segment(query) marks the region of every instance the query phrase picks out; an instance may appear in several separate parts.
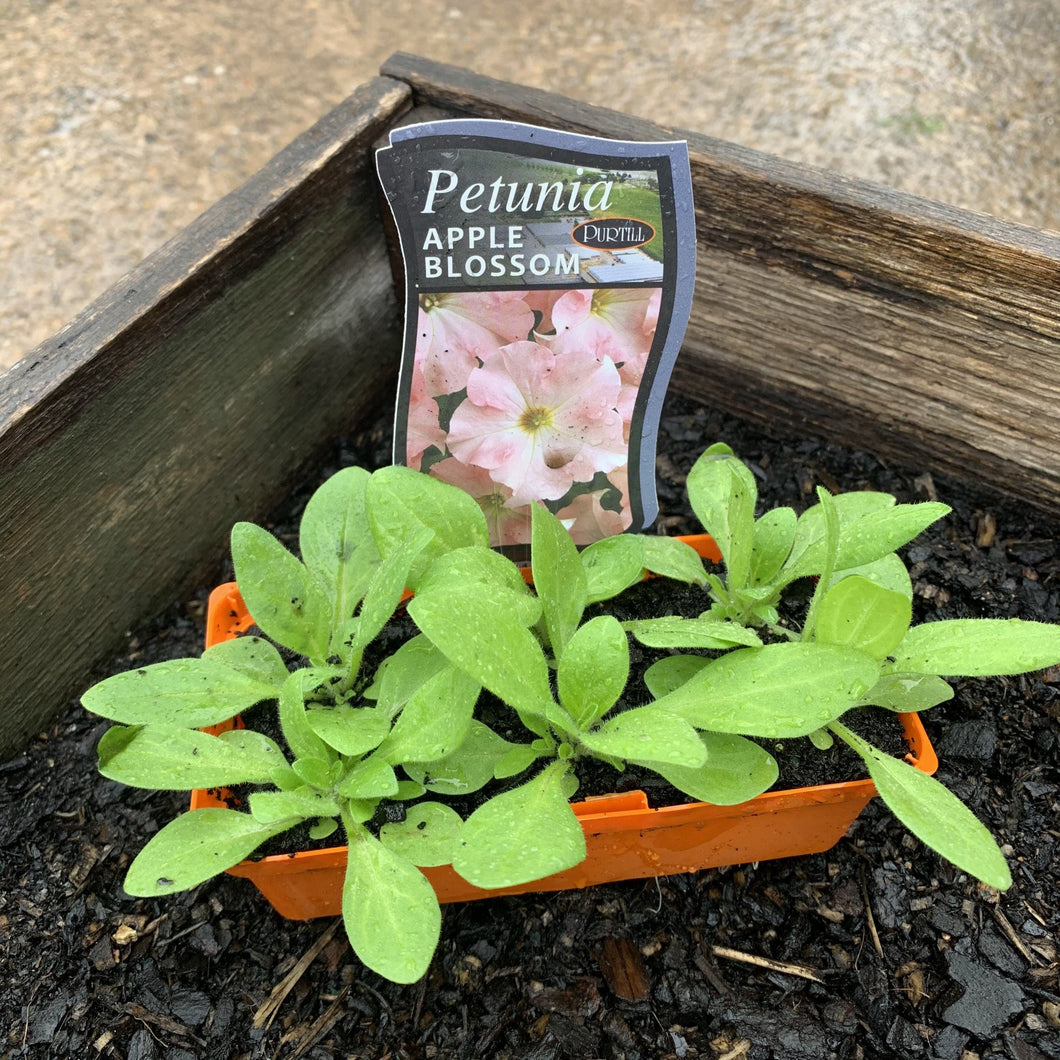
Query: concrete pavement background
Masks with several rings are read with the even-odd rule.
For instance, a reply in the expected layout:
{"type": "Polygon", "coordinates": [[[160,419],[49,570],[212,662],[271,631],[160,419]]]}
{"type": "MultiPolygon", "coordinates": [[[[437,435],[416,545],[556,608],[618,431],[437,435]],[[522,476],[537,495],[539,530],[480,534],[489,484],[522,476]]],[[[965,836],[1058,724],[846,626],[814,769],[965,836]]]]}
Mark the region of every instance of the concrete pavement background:
{"type": "Polygon", "coordinates": [[[548,0],[516,5],[508,0],[286,0],[0,0],[0,371],[51,334],[150,252],[262,166],[267,159],[363,81],[394,51],[404,50],[734,142],[1033,226],[1060,230],[1060,5],[1054,0],[846,0],[614,0],[611,4],[548,0]]]}

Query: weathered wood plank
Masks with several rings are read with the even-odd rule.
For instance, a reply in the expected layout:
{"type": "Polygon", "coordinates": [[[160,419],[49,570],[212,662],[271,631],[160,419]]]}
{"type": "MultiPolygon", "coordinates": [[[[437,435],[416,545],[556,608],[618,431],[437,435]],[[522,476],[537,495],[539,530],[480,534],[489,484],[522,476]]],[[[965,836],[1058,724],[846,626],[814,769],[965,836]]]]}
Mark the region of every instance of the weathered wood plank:
{"type": "Polygon", "coordinates": [[[1014,494],[1054,513],[1060,508],[1060,237],[768,156],[684,130],[665,128],[534,89],[517,87],[419,58],[397,54],[382,67],[386,74],[411,84],[417,105],[446,108],[450,113],[531,122],[604,136],[638,139],[683,138],[689,142],[697,207],[699,254],[697,293],[686,344],[673,379],[687,391],[755,418],[777,421],[892,455],[928,461],[936,468],[1014,494]]]}
{"type": "Polygon", "coordinates": [[[295,469],[325,440],[354,425],[388,393],[398,366],[399,322],[386,253],[370,145],[409,104],[409,89],[396,81],[379,79],[370,82],[138,268],[58,335],[10,370],[0,402],[0,595],[3,633],[0,657],[0,758],[18,746],[81,689],[93,664],[115,650],[128,626],[155,613],[222,556],[233,521],[260,516],[286,487],[295,469]]]}

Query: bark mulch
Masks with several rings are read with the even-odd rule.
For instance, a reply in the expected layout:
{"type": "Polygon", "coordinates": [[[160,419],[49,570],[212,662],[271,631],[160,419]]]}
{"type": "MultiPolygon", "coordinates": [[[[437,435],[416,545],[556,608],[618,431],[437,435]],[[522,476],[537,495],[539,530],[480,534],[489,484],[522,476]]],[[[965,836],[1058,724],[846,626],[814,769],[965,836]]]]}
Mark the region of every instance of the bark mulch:
{"type": "MultiPolygon", "coordinates": [[[[55,725],[0,768],[0,1007],[3,1057],[122,1057],[134,1060],[254,1057],[579,1060],[906,1058],[1040,1060],[1060,1057],[1060,988],[1057,953],[1060,670],[1034,676],[958,682],[956,698],[924,716],[942,762],[938,776],[982,817],[1009,853],[1015,884],[998,896],[923,849],[875,800],[839,844],[827,854],[555,894],[502,898],[447,907],[438,955],[424,981],[397,987],[366,971],[353,956],[338,921],[282,921],[246,881],[225,877],[165,900],[134,900],[122,892],[123,871],[149,835],[186,807],[186,795],[129,790],[97,776],[94,747],[106,726],[72,702],[55,725]]],[[[724,439],[753,464],[765,504],[810,505],[814,487],[882,489],[904,500],[940,498],[955,512],[909,547],[919,619],[990,615],[1060,621],[1060,549],[1056,524],[1016,504],[874,456],[805,440],[778,440],[718,412],[671,400],[664,422],[658,463],[665,532],[694,531],[683,497],[683,476],[705,444],[724,439]]],[[[106,673],[201,650],[204,590],[133,634],[106,673]]],[[[334,463],[386,461],[386,440],[381,430],[338,448],[334,463]]],[[[294,496],[276,521],[289,526],[309,488],[294,496]]]]}

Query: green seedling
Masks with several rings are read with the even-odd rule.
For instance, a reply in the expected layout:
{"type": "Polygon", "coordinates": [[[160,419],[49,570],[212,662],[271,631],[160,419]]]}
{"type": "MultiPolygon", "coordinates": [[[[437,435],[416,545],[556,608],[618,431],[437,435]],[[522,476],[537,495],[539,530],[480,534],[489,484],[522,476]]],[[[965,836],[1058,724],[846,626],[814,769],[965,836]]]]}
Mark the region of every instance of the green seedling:
{"type": "Polygon", "coordinates": [[[330,478],[310,499],[300,525],[301,560],[260,527],[240,522],[231,533],[237,584],[262,634],[217,644],[198,658],[172,660],[112,677],[89,690],[82,701],[89,710],[116,722],[98,745],[103,775],[141,788],[174,790],[255,785],[242,807],[194,809],[162,828],[135,858],[126,877],[126,890],[140,897],[190,889],[248,857],[262,842],[305,822],[318,840],[342,828],[349,850],[343,897],[345,924],[355,951],[368,967],[398,982],[413,982],[425,972],[439,937],[440,913],[434,891],[416,866],[448,863],[463,824],[454,810],[436,802],[418,802],[405,822],[374,829],[372,821],[381,800],[418,800],[425,794],[415,769],[448,758],[476,731],[472,716],[480,685],[430,648],[418,667],[406,668],[401,687],[373,688],[374,675],[361,672],[365,652],[398,607],[407,584],[415,584],[448,549],[487,541],[485,522],[475,503],[459,491],[397,467],[371,475],[353,467],[330,478]],[[198,729],[225,724],[253,706],[273,702],[285,747],[259,733],[236,727],[215,735],[198,729]],[[300,664],[290,671],[276,645],[300,657],[300,664]],[[415,520],[394,515],[417,511],[415,520]]]}
{"type": "Polygon", "coordinates": [[[423,976],[440,938],[439,903],[421,868],[447,864],[482,889],[515,886],[573,867],[586,856],[583,831],[569,802],[585,760],[651,770],[696,800],[740,804],[772,786],[779,770],[756,740],[806,736],[822,749],[839,738],[862,757],[884,801],[915,835],[963,869],[998,888],[1011,882],[1003,857],[987,831],[943,785],[873,747],[849,728],[847,712],[871,705],[899,712],[927,710],[954,695],[945,677],[1024,673],[1060,663],[1060,628],[1015,620],[961,620],[912,625],[912,581],[896,551],[949,510],[942,504],[905,505],[882,493],[827,494],[800,516],[786,507],[757,516],[754,477],[725,446],[712,446],[687,478],[691,505],[722,551],[723,570],[706,570],[694,549],[668,538],[621,534],[578,551],[559,519],[537,504],[532,517],[532,590],[514,563],[488,547],[487,520],[464,492],[408,468],[346,469],[327,481],[309,501],[300,525],[300,559],[252,523],[236,524],[231,547],[240,591],[262,634],[217,644],[198,658],[172,660],[112,677],[85,693],[86,708],[116,723],[99,742],[100,769],[107,778],[149,789],[253,788],[238,806],[192,810],[159,830],[130,865],[125,887],[133,895],[154,896],[195,887],[297,825],[348,848],[342,907],[350,943],[367,966],[400,983],[423,976]],[[606,613],[587,619],[586,611],[643,578],[646,570],[703,587],[705,607],[697,618],[657,617],[622,623],[606,613]],[[379,661],[378,639],[409,588],[414,594],[406,608],[420,631],[379,661]],[[669,653],[644,675],[650,700],[628,685],[630,637],[669,653]],[[274,711],[282,741],[242,727],[239,716],[252,708],[274,711]],[[448,801],[476,792],[483,801],[464,821],[448,801]],[[482,687],[502,701],[503,727],[480,705],[482,687]],[[380,824],[382,801],[406,803],[402,821],[380,824]]]}
{"type": "Polygon", "coordinates": [[[807,736],[824,749],[838,736],[862,757],[885,803],[918,838],[963,869],[999,889],[1010,885],[1010,873],[992,836],[943,785],[908,764],[891,759],[852,732],[839,720],[849,710],[873,705],[898,712],[924,711],[954,696],[946,677],[1008,675],[1037,671],[1060,662],[1060,626],[1017,620],[968,619],[912,625],[912,583],[897,551],[950,509],[938,503],[897,504],[892,496],[868,491],[833,495],[819,488],[818,503],[799,516],[783,507],[755,517],[757,493],[752,472],[721,444],[708,448],[687,477],[690,502],[707,531],[713,535],[724,558],[724,572],[684,578],[706,588],[709,605],[700,619],[666,621],[670,647],[706,647],[696,636],[710,622],[729,622],[772,634],[774,643],[736,647],[717,657],[675,655],[657,662],[645,675],[657,706],[685,719],[699,730],[768,738],[807,736]],[[783,594],[799,580],[813,578],[813,593],[801,623],[793,606],[780,616],[783,594]]]}
{"type": "MultiPolygon", "coordinates": [[[[628,707],[622,700],[630,670],[627,633],[612,615],[582,621],[588,602],[609,597],[645,574],[645,548],[638,537],[614,538],[579,553],[561,523],[544,506],[536,505],[532,517],[532,565],[536,595],[531,597],[517,572],[510,572],[502,585],[487,577],[485,557],[473,548],[455,552],[436,565],[409,605],[409,614],[446,659],[513,709],[528,732],[526,742],[513,744],[494,736],[478,745],[469,741],[445,763],[451,774],[470,773],[474,762],[482,782],[530,774],[530,778],[489,799],[466,819],[452,864],[458,873],[474,885],[489,888],[519,885],[574,866],[585,858],[584,834],[568,801],[577,788],[578,762],[599,759],[620,770],[631,764],[652,770],[692,797],[725,804],[743,802],[769,787],[777,777],[777,765],[768,753],[749,740],[726,733],[699,733],[688,720],[658,705],[628,707]],[[482,578],[468,577],[477,568],[482,578]]],[[[759,643],[756,635],[732,623],[712,623],[716,645],[759,643]]],[[[672,550],[662,545],[651,558],[654,567],[666,566],[672,550]]],[[[684,563],[681,550],[671,564],[684,563]]],[[[429,789],[433,780],[420,774],[429,789]]]]}

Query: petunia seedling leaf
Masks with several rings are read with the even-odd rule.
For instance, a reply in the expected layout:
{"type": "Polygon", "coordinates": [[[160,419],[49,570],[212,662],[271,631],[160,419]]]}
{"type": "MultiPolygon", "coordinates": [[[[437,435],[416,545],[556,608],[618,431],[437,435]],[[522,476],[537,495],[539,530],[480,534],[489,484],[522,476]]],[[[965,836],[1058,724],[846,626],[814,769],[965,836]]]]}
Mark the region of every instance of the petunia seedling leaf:
{"type": "Polygon", "coordinates": [[[652,573],[689,584],[705,585],[707,581],[702,558],[690,545],[675,538],[645,535],[641,538],[644,557],[644,567],[652,573]]]}
{"type": "Polygon", "coordinates": [[[693,768],[657,762],[641,763],[648,765],[681,791],[701,801],[718,805],[736,805],[751,799],[772,787],[777,779],[779,771],[775,759],[761,746],[741,736],[723,733],[701,732],[699,737],[704,747],[706,757],[702,765],[693,768]]]}
{"type": "Polygon", "coordinates": [[[115,722],[132,725],[155,723],[193,728],[204,727],[227,721],[257,703],[278,695],[275,683],[263,681],[212,657],[205,657],[165,661],[115,675],[93,686],[82,696],[82,704],[91,712],[115,722]]]}
{"type": "Polygon", "coordinates": [[[563,791],[563,779],[569,763],[557,761],[548,766],[537,776],[516,788],[495,796],[473,812],[465,822],[452,864],[457,873],[476,887],[493,888],[520,885],[573,867],[586,857],[585,835],[563,791]]]}
{"type": "Polygon", "coordinates": [[[909,764],[884,754],[842,725],[837,723],[831,728],[862,757],[882,799],[895,815],[916,837],[959,868],[992,886],[1004,890],[1012,884],[1011,874],[1000,849],[988,830],[968,808],[937,780],[909,764]]]}
{"type": "Polygon", "coordinates": [[[429,679],[449,665],[449,661],[425,635],[419,634],[406,642],[387,658],[377,672],[374,686],[377,707],[393,718],[404,706],[410,697],[429,679]]]}
{"type": "Polygon", "coordinates": [[[533,725],[533,717],[543,719],[552,700],[546,660],[538,640],[504,605],[492,606],[478,591],[454,591],[442,594],[432,593],[417,594],[408,604],[408,612],[421,630],[451,662],[518,711],[525,724],[533,725]]]}
{"type": "Polygon", "coordinates": [[[273,770],[286,762],[277,744],[262,734],[243,729],[217,736],[191,729],[159,725],[127,727],[114,726],[105,733],[98,746],[99,769],[102,775],[118,782],[151,790],[188,790],[248,783],[263,783],[268,781],[273,770]]]}
{"type": "Polygon", "coordinates": [[[263,825],[248,814],[221,808],[204,808],[190,811],[176,818],[155,834],[130,865],[124,884],[126,892],[137,897],[152,897],[190,889],[239,863],[269,838],[289,829],[298,821],[292,818],[263,825]]]}
{"type": "Polygon", "coordinates": [[[645,541],[652,540],[636,535],[623,534],[603,538],[591,544],[580,553],[581,562],[586,576],[586,602],[591,603],[610,599],[643,578],[645,566],[645,541]]]}
{"type": "Polygon", "coordinates": [[[432,762],[453,753],[461,744],[467,734],[480,687],[477,681],[454,666],[448,666],[430,678],[410,697],[387,738],[379,747],[377,755],[394,765],[404,762],[432,762]]]}
{"type": "Polygon", "coordinates": [[[344,646],[351,655],[357,656],[377,636],[394,613],[403,596],[413,565],[432,539],[431,533],[425,528],[412,533],[377,566],[366,592],[358,617],[355,635],[351,643],[344,646]]]}
{"type": "Polygon", "coordinates": [[[754,523],[749,583],[754,586],[770,585],[780,570],[791,551],[794,541],[797,523],[796,513],[789,507],[778,507],[766,513],[754,523]]]}
{"type": "Polygon", "coordinates": [[[684,655],[671,655],[663,658],[654,663],[644,672],[644,683],[654,698],[660,699],[679,688],[710,663],[710,659],[704,656],[684,655]]]}
{"type": "Polygon", "coordinates": [[[326,744],[343,755],[352,756],[363,755],[377,747],[385,738],[390,730],[390,718],[382,708],[366,707],[355,708],[345,705],[306,710],[306,719],[310,729],[326,744]]]}
{"type": "Polygon", "coordinates": [[[256,682],[279,687],[287,679],[288,671],[281,655],[274,645],[262,638],[254,636],[242,636],[213,645],[203,653],[202,659],[220,663],[256,682]]]}
{"type": "Polygon", "coordinates": [[[403,822],[385,825],[380,829],[379,840],[393,852],[407,859],[416,866],[426,867],[450,864],[464,823],[458,813],[449,806],[435,802],[423,802],[410,807],[403,822]]]}
{"type": "Polygon", "coordinates": [[[427,528],[434,536],[413,563],[408,582],[408,588],[416,589],[420,578],[433,560],[447,552],[470,545],[489,546],[489,533],[485,518],[476,501],[463,491],[430,476],[406,467],[392,466],[375,471],[366,489],[367,515],[378,549],[385,558],[407,539],[427,528]]]}
{"type": "Polygon", "coordinates": [[[531,593],[519,569],[510,559],[490,549],[479,546],[468,546],[443,555],[427,569],[417,588],[418,594],[443,593],[453,590],[464,591],[475,586],[488,595],[490,600],[512,609],[520,623],[528,627],[534,625],[541,617],[542,607],[540,599],[531,593]]]}
{"type": "Polygon", "coordinates": [[[542,603],[544,621],[554,658],[561,659],[567,643],[579,625],[588,595],[586,573],[576,548],[568,532],[557,518],[542,503],[532,505],[532,561],[535,589],[542,603]]]}
{"type": "Polygon", "coordinates": [[[342,896],[343,921],[354,952],[367,967],[394,982],[411,984],[427,972],[440,936],[441,913],[434,890],[420,871],[406,858],[394,852],[360,826],[348,825],[349,852],[342,896]]]}
{"type": "Polygon", "coordinates": [[[653,648],[687,648],[724,650],[736,646],[761,646],[761,640],[756,632],[735,622],[708,618],[685,618],[678,616],[661,617],[636,620],[626,623],[625,627],[643,645],[653,648]]]}
{"type": "Polygon", "coordinates": [[[337,788],[338,794],[347,799],[370,800],[395,797],[398,793],[399,783],[393,768],[387,762],[375,757],[370,757],[355,764],[340,782],[337,788]]]}
{"type": "Polygon", "coordinates": [[[1037,671],[1060,663],[1060,625],[1013,619],[956,619],[925,623],[911,628],[893,653],[889,671],[972,677],[1010,675],[1037,671]]]}
{"type": "Polygon", "coordinates": [[[561,703],[580,728],[587,729],[612,708],[624,690],[629,672],[629,649],[627,639],[619,622],[612,616],[605,615],[594,618],[578,628],[569,641],[557,668],[557,684],[561,703]]]}
{"type": "Polygon", "coordinates": [[[732,450],[726,445],[719,443],[708,448],[696,461],[687,477],[688,498],[693,510],[705,529],[712,535],[725,561],[727,585],[732,589],[744,588],[749,579],[753,540],[754,512],[757,496],[757,489],[752,472],[734,456],[732,450]]]}
{"type": "Polygon", "coordinates": [[[657,706],[678,714],[700,729],[761,737],[791,737],[805,735],[836,718],[859,701],[879,677],[879,664],[863,651],[834,645],[795,642],[773,644],[760,648],[737,649],[709,663],[679,688],[656,701],[657,706]]]}
{"type": "Polygon", "coordinates": [[[365,494],[370,473],[358,467],[347,467],[329,477],[310,497],[300,522],[299,543],[303,562],[322,582],[332,598],[335,624],[339,625],[353,616],[356,606],[366,592],[380,558],[367,521],[365,494]]]}
{"type": "Polygon", "coordinates": [[[689,722],[677,715],[652,705],[626,710],[606,721],[598,728],[581,736],[581,743],[595,754],[623,760],[634,760],[653,764],[665,763],[694,769],[702,765],[706,758],[706,752],[697,732],[689,722]]]}
{"type": "Polygon", "coordinates": [[[282,687],[278,699],[278,715],[284,738],[294,755],[299,759],[317,759],[326,762],[333,758],[333,753],[326,743],[315,733],[308,720],[305,700],[307,694],[315,689],[324,678],[324,673],[311,668],[293,671],[282,687]]]}
{"type": "Polygon", "coordinates": [[[321,662],[326,658],[332,623],[331,604],[318,578],[271,534],[252,523],[240,522],[233,527],[231,538],[232,557],[240,592],[249,612],[267,636],[292,650],[308,657],[315,662],[321,662]]]}
{"type": "Polygon", "coordinates": [[[338,816],[340,809],[338,802],[330,795],[305,787],[288,791],[260,791],[251,793],[248,799],[251,815],[261,824],[268,824],[293,818],[304,820],[322,817],[338,816]]]}
{"type": "Polygon", "coordinates": [[[852,575],[844,578],[830,588],[822,598],[817,612],[816,637],[820,642],[848,646],[863,651],[881,661],[900,643],[909,628],[912,616],[910,600],[902,594],[883,587],[860,575],[852,575]]]}
{"type": "Polygon", "coordinates": [[[859,706],[877,706],[901,713],[923,711],[952,699],[954,695],[953,688],[943,679],[937,675],[908,673],[882,673],[875,685],[860,699],[859,706]]]}
{"type": "Polygon", "coordinates": [[[480,721],[472,720],[466,736],[458,748],[447,756],[432,762],[403,762],[403,768],[408,775],[433,793],[452,796],[466,794],[479,790],[493,779],[498,764],[510,751],[519,749],[519,745],[510,743],[480,721]]]}

